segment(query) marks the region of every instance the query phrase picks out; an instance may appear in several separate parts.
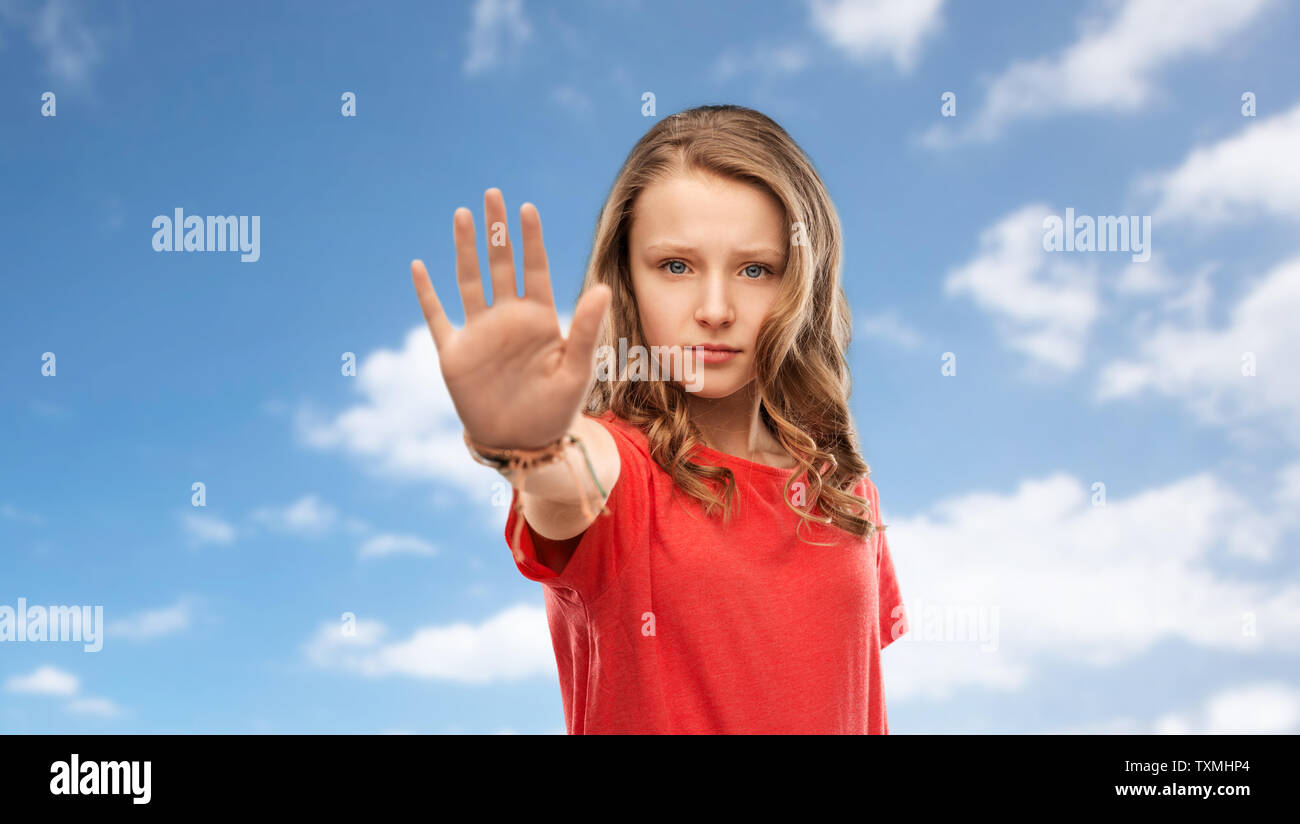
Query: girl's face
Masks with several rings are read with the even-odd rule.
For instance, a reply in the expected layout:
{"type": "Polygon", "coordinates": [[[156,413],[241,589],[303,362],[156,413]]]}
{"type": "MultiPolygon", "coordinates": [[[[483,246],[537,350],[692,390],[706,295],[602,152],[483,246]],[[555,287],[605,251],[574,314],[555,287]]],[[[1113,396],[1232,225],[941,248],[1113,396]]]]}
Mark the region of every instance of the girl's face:
{"type": "Polygon", "coordinates": [[[657,182],[643,190],[635,200],[628,240],[629,266],[643,331],[650,346],[683,348],[687,361],[684,382],[698,398],[724,398],[743,388],[754,378],[754,350],[758,330],[775,298],[787,259],[784,209],[777,199],[756,186],[700,171],[657,182]],[[722,345],[739,351],[726,358],[709,358],[690,348],[702,344],[722,345]]]}

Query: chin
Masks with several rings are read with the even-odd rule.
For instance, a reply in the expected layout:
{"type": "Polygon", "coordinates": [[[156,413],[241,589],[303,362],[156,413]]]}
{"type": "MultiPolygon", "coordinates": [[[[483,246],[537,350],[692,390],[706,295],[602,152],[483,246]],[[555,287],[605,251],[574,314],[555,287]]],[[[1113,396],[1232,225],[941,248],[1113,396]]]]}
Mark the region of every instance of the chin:
{"type": "Polygon", "coordinates": [[[721,381],[717,379],[704,378],[693,383],[689,382],[681,382],[688,396],[706,399],[719,399],[728,397],[734,394],[745,385],[734,381],[721,381]]]}

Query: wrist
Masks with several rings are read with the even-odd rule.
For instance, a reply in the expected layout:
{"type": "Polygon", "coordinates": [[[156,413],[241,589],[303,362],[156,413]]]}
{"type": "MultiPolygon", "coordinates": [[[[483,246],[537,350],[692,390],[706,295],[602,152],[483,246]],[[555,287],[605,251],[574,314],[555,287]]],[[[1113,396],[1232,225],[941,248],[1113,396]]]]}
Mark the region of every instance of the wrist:
{"type": "Polygon", "coordinates": [[[562,455],[571,436],[565,434],[547,444],[537,447],[495,447],[477,443],[465,429],[463,439],[472,458],[477,462],[495,469],[504,474],[510,474],[514,469],[522,466],[529,468],[543,465],[551,462],[562,455]]]}

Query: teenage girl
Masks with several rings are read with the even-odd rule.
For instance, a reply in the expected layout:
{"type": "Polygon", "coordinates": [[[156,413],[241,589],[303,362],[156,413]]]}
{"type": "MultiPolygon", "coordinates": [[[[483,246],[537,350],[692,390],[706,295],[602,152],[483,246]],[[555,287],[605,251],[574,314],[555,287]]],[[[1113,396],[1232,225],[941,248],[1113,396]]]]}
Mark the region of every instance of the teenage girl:
{"type": "Polygon", "coordinates": [[[811,161],[779,125],[756,111],[736,106],[703,106],[666,117],[645,134],[627,157],[601,212],[583,287],[567,339],[560,331],[537,208],[522,205],[523,295],[519,296],[501,191],[489,188],[484,199],[493,302],[485,302],[471,211],[457,208],[453,220],[464,327],[452,327],[420,261],[411,264],[414,283],[471,454],[507,474],[515,491],[505,533],[521,575],[542,583],[569,733],[889,733],[879,653],[908,629],[875,489],[860,451],[848,404],[851,313],[841,285],[841,229],[836,211],[811,161]],[[687,369],[646,370],[624,362],[597,380],[600,353],[648,350],[685,357],[687,369]]]}

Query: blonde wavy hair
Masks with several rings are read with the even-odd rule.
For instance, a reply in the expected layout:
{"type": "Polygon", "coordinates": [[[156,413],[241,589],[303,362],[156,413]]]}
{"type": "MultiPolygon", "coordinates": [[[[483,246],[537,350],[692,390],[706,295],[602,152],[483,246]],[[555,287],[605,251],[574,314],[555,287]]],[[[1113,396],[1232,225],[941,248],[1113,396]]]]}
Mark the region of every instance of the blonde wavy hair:
{"type": "MultiPolygon", "coordinates": [[[[865,538],[886,526],[872,521],[868,502],[852,492],[871,469],[860,456],[848,404],[852,381],[845,355],[852,334],[850,308],[841,284],[841,225],[827,190],[810,160],[781,126],[756,110],[734,105],[706,105],[679,112],[658,122],[635,144],[616,178],[599,217],[582,291],[602,282],[612,287],[613,300],[597,344],[616,348],[619,339],[648,348],[632,286],[627,239],[638,193],[657,181],[698,170],[760,187],[784,205],[787,227],[801,227],[806,243],[790,244],[792,232],[787,231],[788,260],[778,296],[758,332],[756,344],[756,381],[762,422],[798,463],[784,489],[784,502],[805,521],[835,525],[853,535],[865,538]],[[791,487],[808,470],[807,499],[829,516],[822,520],[790,501],[791,487]]],[[[628,380],[626,366],[611,380],[597,380],[586,399],[586,414],[599,415],[608,410],[646,432],[652,459],[671,476],[678,489],[703,503],[706,516],[722,509],[725,524],[731,516],[737,482],[730,468],[695,464],[687,458],[704,439],[689,418],[685,388],[673,380],[628,380]]]]}

